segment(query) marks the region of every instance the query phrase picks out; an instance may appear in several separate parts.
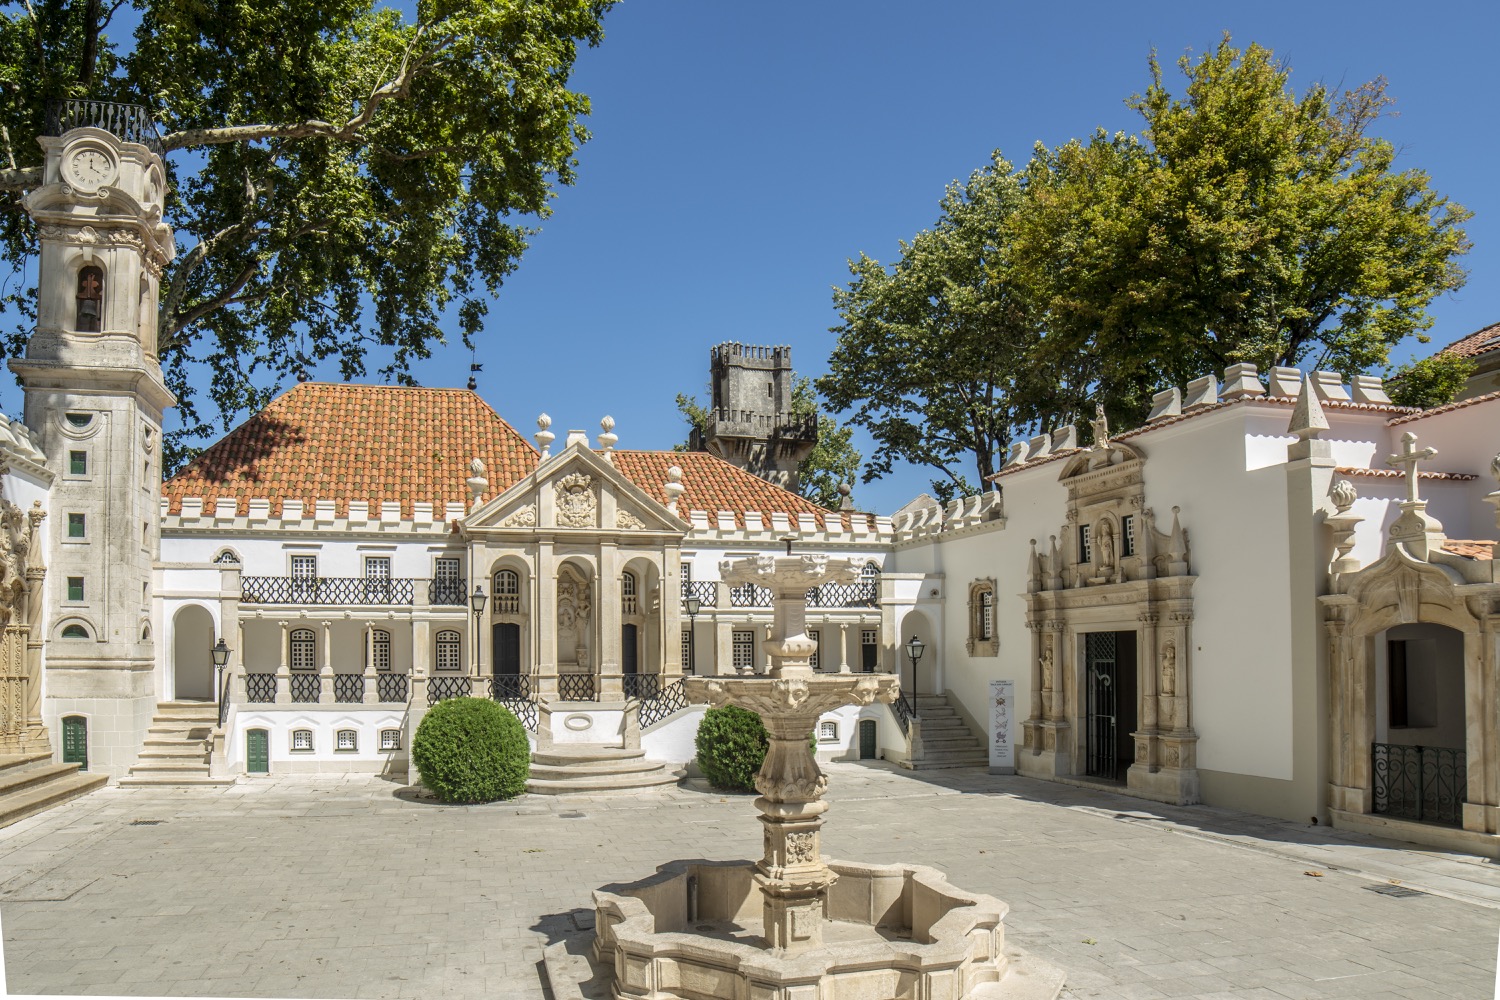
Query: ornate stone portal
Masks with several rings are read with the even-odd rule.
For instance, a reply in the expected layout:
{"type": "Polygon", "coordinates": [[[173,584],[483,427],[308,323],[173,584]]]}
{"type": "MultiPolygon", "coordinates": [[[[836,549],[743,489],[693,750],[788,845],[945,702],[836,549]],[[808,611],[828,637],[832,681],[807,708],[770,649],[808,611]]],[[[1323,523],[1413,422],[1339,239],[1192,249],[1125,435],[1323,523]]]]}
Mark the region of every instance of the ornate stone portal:
{"type": "Polygon", "coordinates": [[[548,948],[545,969],[558,1000],[609,996],[615,1000],[717,1000],[731,996],[774,1000],[850,1000],[875,996],[897,1000],[976,1000],[980,997],[1053,1000],[1063,984],[1061,971],[1004,948],[1005,904],[991,897],[958,891],[933,869],[912,865],[871,865],[825,859],[819,849],[827,783],[808,741],[820,714],[843,705],[894,701],[898,689],[895,675],[815,674],[808,661],[817,646],[804,629],[806,592],[825,582],[853,583],[859,570],[855,562],[810,555],[754,558],[721,563],[723,581],[769,587],[775,596],[769,675],[689,677],[683,681],[690,701],[742,706],[762,716],[771,741],[756,783],[765,853],[759,863],[672,861],[648,879],[595,892],[595,931],[586,949],[574,938],[548,948]]]}
{"type": "Polygon", "coordinates": [[[45,575],[41,547],[37,542],[39,525],[46,516],[38,500],[28,512],[0,496],[0,627],[0,749],[1,754],[50,752],[50,741],[41,717],[41,584],[45,575]]]}

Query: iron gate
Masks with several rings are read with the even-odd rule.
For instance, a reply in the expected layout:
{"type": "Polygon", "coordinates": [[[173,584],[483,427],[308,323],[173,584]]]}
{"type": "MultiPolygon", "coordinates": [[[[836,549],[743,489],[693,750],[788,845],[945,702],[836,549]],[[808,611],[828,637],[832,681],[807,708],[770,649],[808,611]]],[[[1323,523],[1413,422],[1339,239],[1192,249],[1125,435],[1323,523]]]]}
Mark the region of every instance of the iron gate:
{"type": "Polygon", "coordinates": [[[1117,635],[1111,632],[1085,633],[1086,705],[1086,775],[1115,780],[1119,766],[1117,724],[1119,689],[1117,635]]]}
{"type": "Polygon", "coordinates": [[[1456,826],[1462,826],[1462,807],[1466,797],[1466,753],[1459,749],[1372,743],[1373,809],[1375,813],[1425,822],[1456,826]]]}

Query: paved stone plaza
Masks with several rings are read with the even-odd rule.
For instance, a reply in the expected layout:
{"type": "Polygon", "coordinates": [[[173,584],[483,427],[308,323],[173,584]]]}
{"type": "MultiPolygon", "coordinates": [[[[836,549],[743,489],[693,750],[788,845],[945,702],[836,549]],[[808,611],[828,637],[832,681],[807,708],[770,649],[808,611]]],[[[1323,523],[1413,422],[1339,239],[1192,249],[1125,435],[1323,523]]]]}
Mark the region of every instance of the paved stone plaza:
{"type": "MultiPolygon", "coordinates": [[[[0,832],[0,909],[10,992],[263,997],[458,997],[541,1000],[541,948],[567,931],[597,885],[640,877],[668,859],[758,857],[761,837],[750,799],[676,788],[616,797],[523,800],[477,807],[441,807],[408,800],[401,786],[378,778],[295,777],[243,782],[223,790],[110,788],[0,832]]],[[[916,861],[946,870],[957,885],[1009,901],[1009,940],[1068,970],[1068,997],[1131,1000],[1170,997],[1256,1000],[1486,998],[1493,996],[1500,911],[1500,865],[1204,807],[1160,807],[1103,791],[966,771],[919,775],[854,764],[829,766],[834,804],[823,842],[831,855],[873,862],[916,861]],[[1422,893],[1396,898],[1371,891],[1393,880],[1422,893]]]]}

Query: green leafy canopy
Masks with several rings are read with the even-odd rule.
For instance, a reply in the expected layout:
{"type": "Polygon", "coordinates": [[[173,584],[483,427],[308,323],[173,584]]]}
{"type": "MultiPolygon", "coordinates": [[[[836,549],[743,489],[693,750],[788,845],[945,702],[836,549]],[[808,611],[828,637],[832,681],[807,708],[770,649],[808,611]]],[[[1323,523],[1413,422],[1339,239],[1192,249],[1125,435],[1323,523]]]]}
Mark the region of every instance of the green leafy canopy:
{"type": "Polygon", "coordinates": [[[184,442],[210,432],[214,414],[200,405],[189,375],[195,361],[212,369],[207,395],[226,426],[233,415],[265,404],[289,374],[331,357],[343,378],[361,377],[374,357],[384,378],[408,382],[411,363],[445,341],[439,320],[452,309],[466,347],[482,329],[487,303],[518,264],[529,231],[516,216],[546,217],[554,183],[571,184],[589,102],[567,86],[579,46],[602,40],[601,19],[615,0],[418,0],[414,18],[368,0],[310,4],[266,4],[237,0],[185,4],[161,0],[29,0],[0,4],[0,126],[0,249],[12,274],[0,303],[21,318],[4,338],[9,353],[20,351],[35,317],[34,291],[23,277],[38,238],[20,198],[40,181],[38,136],[49,99],[85,97],[142,104],[160,121],[171,186],[165,216],[176,232],[180,254],[163,277],[158,326],[160,355],[185,428],[169,443],[168,466],[185,458],[184,442]],[[110,31],[134,14],[132,33],[110,31]]]}

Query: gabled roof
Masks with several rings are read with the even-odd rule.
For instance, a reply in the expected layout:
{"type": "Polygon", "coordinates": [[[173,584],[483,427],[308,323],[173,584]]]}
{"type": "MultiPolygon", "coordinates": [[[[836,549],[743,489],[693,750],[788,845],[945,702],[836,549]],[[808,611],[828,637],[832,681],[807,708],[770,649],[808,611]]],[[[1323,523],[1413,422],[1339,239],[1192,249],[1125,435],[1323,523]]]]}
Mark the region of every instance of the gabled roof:
{"type": "Polygon", "coordinates": [[[1446,346],[1437,353],[1456,355],[1462,357],[1473,357],[1500,349],[1500,322],[1477,331],[1446,346]]]}
{"type": "Polygon", "coordinates": [[[684,491],[678,503],[678,513],[685,521],[693,510],[707,511],[711,520],[721,510],[735,512],[737,526],[744,527],[744,512],[757,511],[768,518],[771,513],[787,513],[794,521],[798,514],[809,513],[817,516],[819,528],[826,528],[824,516],[838,516],[790,491],[785,490],[706,452],[640,451],[614,451],[614,466],[660,504],[666,504],[664,488],[669,468],[675,465],[682,469],[684,491]]]}
{"type": "Polygon", "coordinates": [[[403,516],[412,516],[414,503],[431,502],[440,517],[446,503],[469,503],[469,462],[478,456],[485,464],[491,491],[501,491],[530,473],[539,459],[536,449],[471,390],[336,384],[309,382],[292,388],[201,454],[162,487],[172,513],[179,513],[183,497],[203,497],[205,513],[212,511],[218,498],[236,498],[242,515],[250,498],[270,499],[274,517],[286,500],[302,500],[310,511],[315,500],[334,500],[336,516],[346,516],[349,501],[367,501],[375,512],[383,502],[400,502],[403,516]]]}

